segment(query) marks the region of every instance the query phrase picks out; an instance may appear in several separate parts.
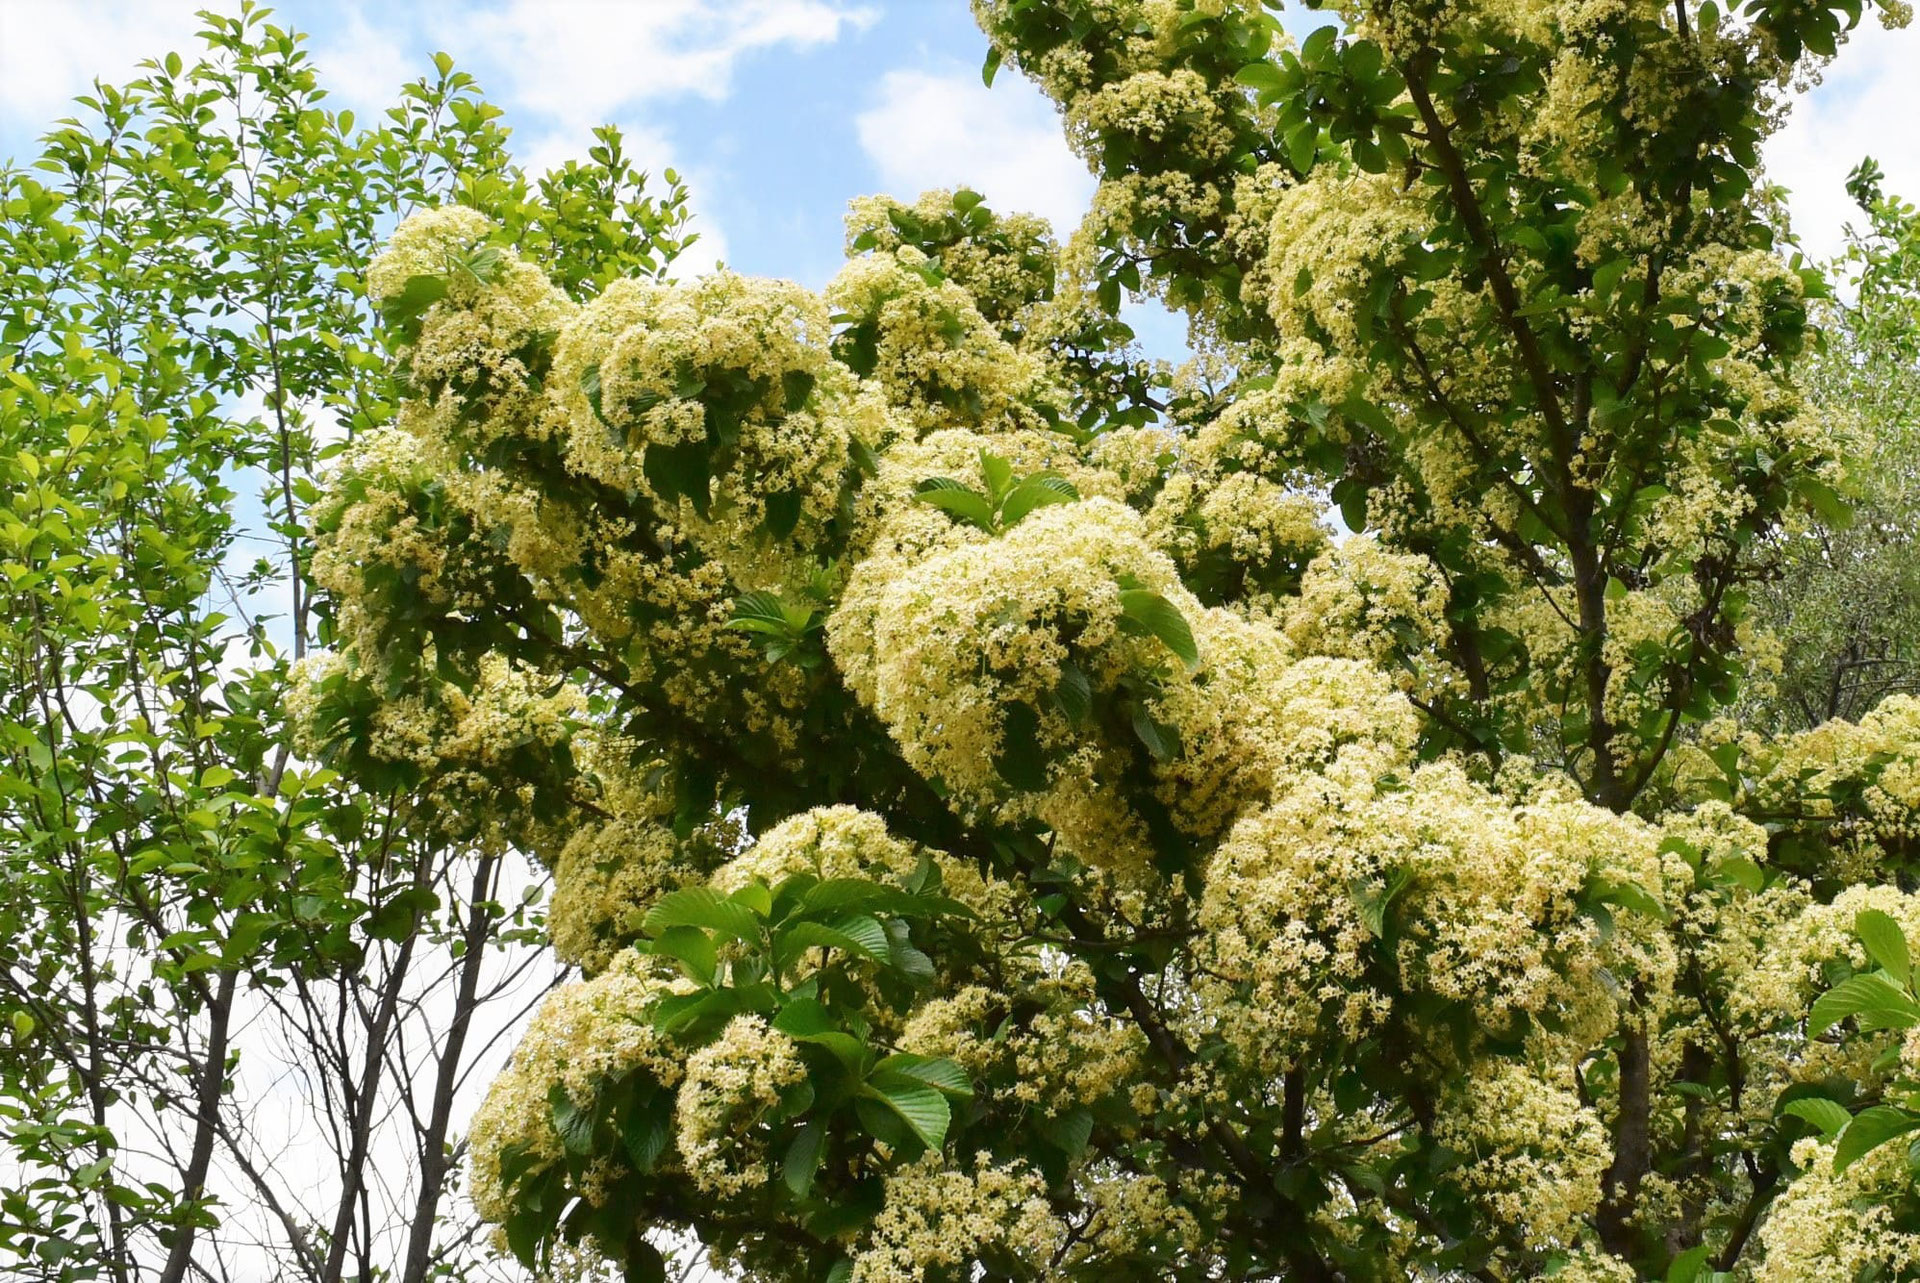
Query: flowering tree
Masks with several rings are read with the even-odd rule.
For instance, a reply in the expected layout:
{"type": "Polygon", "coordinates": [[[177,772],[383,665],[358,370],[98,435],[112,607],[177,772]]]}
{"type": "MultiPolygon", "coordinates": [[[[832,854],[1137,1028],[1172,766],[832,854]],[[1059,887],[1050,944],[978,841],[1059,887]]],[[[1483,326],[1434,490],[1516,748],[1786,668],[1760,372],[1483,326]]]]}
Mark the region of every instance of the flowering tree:
{"type": "Polygon", "coordinates": [[[619,280],[578,306],[477,212],[451,208],[410,219],[368,280],[407,342],[410,394],[394,428],[363,437],[313,512],[333,645],[297,674],[305,748],[356,779],[422,778],[461,839],[521,845],[554,869],[553,945],[587,976],[545,1004],[473,1127],[473,1196],[525,1262],[602,1257],[657,1278],[656,1232],[691,1231],[745,1277],[800,1281],[1020,1278],[1907,1278],[1920,1258],[1920,1203],[1898,1145],[1916,1050],[1890,1033],[1917,1012],[1905,963],[1920,795],[1920,701],[1769,742],[1723,716],[1765,651],[1745,604],[1785,514],[1840,515],[1843,451],[1794,381],[1818,276],[1780,258],[1752,187],[1758,146],[1796,74],[1830,53],[1860,4],[1356,3],[1295,49],[1260,7],[1213,0],[978,0],[994,53],[1052,94],[1101,187],[1069,244],[962,191],[854,206],[847,267],[824,292],[721,273],[682,286],[619,280]],[[1137,358],[1116,309],[1141,291],[1187,313],[1201,358],[1174,377],[1137,358]]]}

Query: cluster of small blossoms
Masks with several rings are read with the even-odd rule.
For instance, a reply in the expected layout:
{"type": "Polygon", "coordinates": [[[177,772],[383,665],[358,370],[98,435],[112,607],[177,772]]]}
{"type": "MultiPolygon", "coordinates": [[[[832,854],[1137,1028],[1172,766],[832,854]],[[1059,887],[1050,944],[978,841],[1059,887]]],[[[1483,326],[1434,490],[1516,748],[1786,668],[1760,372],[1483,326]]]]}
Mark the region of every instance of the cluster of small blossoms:
{"type": "Polygon", "coordinates": [[[681,1079],[682,1056],[651,1024],[649,1008],[661,994],[674,991],[675,983],[662,980],[647,969],[651,960],[628,951],[593,980],[563,985],[548,995],[534,1015],[505,1070],[495,1080],[473,1120],[468,1137],[470,1157],[469,1189],[476,1209],[483,1219],[503,1224],[512,1209],[512,1191],[502,1180],[502,1162],[510,1150],[530,1156],[538,1166],[560,1159],[564,1149],[553,1122],[550,1092],[558,1084],[577,1108],[589,1108],[603,1080],[641,1070],[669,1088],[681,1079]]]}
{"type": "Polygon", "coordinates": [[[1424,556],[1391,550],[1369,536],[1355,536],[1321,554],[1306,570],[1298,596],[1288,603],[1285,626],[1288,639],[1304,654],[1339,656],[1364,661],[1395,676],[1401,688],[1427,699],[1462,685],[1458,672],[1441,658],[1448,631],[1445,609],[1448,588],[1438,569],[1424,556]]]}
{"type": "Polygon", "coordinates": [[[1075,1190],[1087,1213],[1065,1260],[1068,1266],[1155,1258],[1162,1265],[1198,1265],[1217,1253],[1194,1216],[1180,1201],[1178,1194],[1157,1176],[1123,1170],[1116,1165],[1104,1165],[1079,1172],[1075,1190]]]}
{"type": "Polygon", "coordinates": [[[741,1015],[730,1021],[719,1037],[687,1058],[676,1104],[677,1145],[688,1175],[701,1190],[724,1197],[762,1184],[770,1177],[763,1145],[755,1136],[756,1124],[781,1102],[782,1092],[804,1081],[807,1073],[792,1040],[773,1030],[759,1016],[741,1015]]]}
{"type": "Polygon", "coordinates": [[[1772,1205],[1758,1232],[1762,1256],[1753,1277],[1757,1283],[1798,1283],[1814,1279],[1907,1278],[1920,1271],[1920,1235],[1893,1225],[1893,1206],[1914,1199],[1904,1144],[1884,1144],[1837,1175],[1833,1169],[1834,1146],[1809,1138],[1797,1142],[1791,1156],[1800,1173],[1772,1205]]]}
{"type": "Polygon", "coordinates": [[[1121,630],[1123,586],[1162,593],[1191,619],[1203,609],[1183,588],[1173,564],[1146,542],[1138,514],[1104,499],[1041,508],[998,539],[971,543],[930,556],[890,581],[880,597],[872,641],[875,657],[874,710],[892,732],[906,760],[926,776],[942,778],[963,804],[994,807],[1004,818],[1039,817],[1090,858],[1124,863],[1126,850],[1141,850],[1122,809],[1098,800],[1102,746],[1088,743],[1053,700],[1066,664],[1076,665],[1095,694],[1113,690],[1125,674],[1159,672],[1179,665],[1161,641],[1121,630]],[[1043,752],[1063,754],[1038,792],[1012,794],[994,764],[1006,751],[1006,719],[1016,703],[1033,711],[1043,752]]]}
{"type": "Polygon", "coordinates": [[[1600,1202],[1602,1175],[1612,1158],[1612,1148],[1598,1114],[1584,1107],[1572,1087],[1572,1073],[1562,1071],[1557,1082],[1542,1078],[1523,1065],[1504,1060],[1477,1065],[1462,1075],[1460,1096],[1444,1105],[1433,1133],[1437,1141],[1466,1156],[1463,1164],[1448,1173],[1448,1179],[1465,1189],[1479,1209],[1496,1223],[1518,1228],[1525,1242],[1535,1248],[1572,1245],[1600,1202]]]}
{"type": "Polygon", "coordinates": [[[1083,963],[1074,962],[1059,975],[1031,981],[1019,987],[1017,1003],[1009,993],[977,984],[920,1003],[901,1031],[899,1046],[915,1054],[953,1059],[984,1092],[1056,1113],[1126,1095],[1138,1081],[1146,1060],[1145,1038],[1136,1027],[1098,1011],[1091,974],[1083,963]]]}
{"type": "Polygon", "coordinates": [[[444,295],[431,309],[405,356],[409,377],[420,395],[408,405],[414,424],[480,451],[505,434],[530,432],[541,413],[543,356],[554,334],[573,310],[570,302],[540,268],[521,259],[512,249],[487,244],[495,229],[482,214],[466,207],[444,207],[419,213],[401,223],[390,246],[368,269],[370,298],[379,303],[403,294],[416,277],[432,278],[444,295]]]}
{"type": "MultiPolygon", "coordinates": [[[[1023,324],[1030,309],[1053,294],[1055,249],[1049,223],[1036,215],[995,213],[986,229],[953,240],[941,239],[933,251],[941,273],[966,290],[981,314],[1004,329],[1023,324]]],[[[850,204],[846,220],[848,257],[867,249],[886,256],[910,244],[900,230],[903,213],[923,228],[938,231],[972,211],[955,204],[955,191],[932,188],[909,206],[882,196],[856,198],[850,204]]]]}
{"type": "Polygon", "coordinates": [[[355,667],[353,652],[317,651],[299,661],[290,674],[286,708],[295,746],[306,756],[322,757],[342,734],[343,706],[360,708],[365,720],[351,730],[360,737],[355,750],[384,765],[407,767],[424,782],[413,809],[439,837],[498,853],[515,844],[546,856],[560,838],[532,815],[536,781],[510,768],[532,750],[545,754],[569,742],[587,711],[584,693],[569,683],[557,682],[495,652],[483,656],[470,688],[442,681],[403,695],[369,698],[367,676],[355,667]]]}
{"type": "Polygon", "coordinates": [[[561,330],[554,358],[554,384],[566,410],[568,464],[575,472],[607,486],[649,494],[661,519],[685,529],[714,556],[751,565],[758,532],[768,520],[770,496],[792,495],[800,521],[816,526],[834,517],[848,456],[851,384],[829,356],[830,325],[825,302],[797,285],[722,272],[682,286],[627,280],[614,283],[561,330]],[[711,499],[698,502],[681,487],[663,490],[661,476],[647,465],[650,448],[709,450],[711,499]]]}
{"type": "Polygon", "coordinates": [[[1349,1038],[1362,1037],[1390,1014],[1392,1000],[1368,981],[1386,914],[1400,923],[1396,961],[1404,987],[1472,1004],[1482,1028],[1498,1032],[1520,1015],[1553,1014],[1572,1044],[1604,1034],[1616,1017],[1613,974],[1631,975],[1653,993],[1670,986],[1675,959],[1659,932],[1631,921],[1609,940],[1579,911],[1580,898],[1597,876],[1630,883],[1657,897],[1665,881],[1655,835],[1647,826],[1571,799],[1546,797],[1517,809],[1493,797],[1456,765],[1438,764],[1414,770],[1401,788],[1381,788],[1377,761],[1351,772],[1336,764],[1324,776],[1308,778],[1236,826],[1214,856],[1199,914],[1205,976],[1195,983],[1202,1000],[1227,1016],[1225,1032],[1249,1060],[1292,1059],[1330,1028],[1349,1038]]]}
{"type": "Polygon", "coordinates": [[[922,433],[947,426],[1025,424],[1035,420],[1031,405],[1045,375],[1037,358],[1009,344],[961,285],[943,278],[920,249],[905,245],[889,254],[874,254],[851,260],[825,289],[825,301],[867,348],[852,355],[857,368],[870,364],[870,375],[892,405],[922,433]]]}
{"type": "Polygon", "coordinates": [[[1272,611],[1283,595],[1295,589],[1306,566],[1327,547],[1328,537],[1318,501],[1252,472],[1233,472],[1221,477],[1204,477],[1183,470],[1167,477],[1147,515],[1156,544],[1175,558],[1190,584],[1249,611],[1272,611]]]}
{"type": "Polygon", "coordinates": [[[1067,1240],[1067,1228],[1048,1204],[1045,1182],[1039,1173],[1021,1163],[997,1164],[988,1153],[976,1154],[971,1171],[948,1166],[942,1156],[930,1153],[913,1165],[899,1169],[887,1178],[883,1205],[855,1256],[851,1283],[921,1283],[931,1270],[962,1268],[976,1260],[984,1250],[1012,1257],[1036,1278],[1046,1274],[1067,1240]]]}

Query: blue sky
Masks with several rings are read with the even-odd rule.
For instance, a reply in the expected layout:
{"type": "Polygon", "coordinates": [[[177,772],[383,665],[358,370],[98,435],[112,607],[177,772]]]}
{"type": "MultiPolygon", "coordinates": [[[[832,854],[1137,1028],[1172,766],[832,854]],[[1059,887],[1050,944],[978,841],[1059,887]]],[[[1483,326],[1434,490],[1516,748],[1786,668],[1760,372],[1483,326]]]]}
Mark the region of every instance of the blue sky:
{"type": "MultiPolygon", "coordinates": [[[[492,0],[488,3],[286,0],[275,20],[305,30],[338,103],[364,113],[388,104],[398,84],[420,74],[436,49],[451,53],[507,111],[524,159],[536,166],[584,151],[591,126],[609,119],[625,128],[634,153],[656,170],[671,163],[688,178],[705,240],[691,266],[722,258],[737,269],[823,284],[840,261],[840,216],[849,197],[878,189],[908,196],[928,186],[969,183],[1000,207],[1034,209],[1067,230],[1091,191],[1091,180],[1061,142],[1051,106],[1016,75],[1003,75],[989,92],[978,77],[985,46],[962,0],[492,0]]],[[[1850,212],[1841,184],[1847,169],[1869,150],[1881,160],[1895,189],[1920,196],[1920,82],[1920,32],[1882,32],[1871,17],[1767,152],[1771,175],[1794,190],[1795,220],[1812,251],[1832,253],[1850,212]]],[[[124,79],[140,58],[173,49],[192,51],[197,0],[0,0],[0,157],[28,158],[36,137],[95,76],[124,79]]],[[[1297,9],[1286,17],[1303,32],[1323,20],[1297,9]]]]}

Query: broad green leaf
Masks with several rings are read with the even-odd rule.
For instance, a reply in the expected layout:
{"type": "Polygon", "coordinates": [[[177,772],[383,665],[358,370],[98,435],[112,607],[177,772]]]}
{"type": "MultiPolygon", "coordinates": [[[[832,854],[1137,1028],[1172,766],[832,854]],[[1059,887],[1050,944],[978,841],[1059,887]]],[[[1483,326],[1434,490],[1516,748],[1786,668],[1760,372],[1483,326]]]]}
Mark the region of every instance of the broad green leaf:
{"type": "Polygon", "coordinates": [[[593,1151],[593,1137],[594,1129],[591,1114],[575,1105],[569,1096],[564,1085],[556,1082],[551,1085],[548,1095],[550,1117],[555,1130],[568,1153],[580,1156],[590,1155],[593,1151]]]}
{"type": "Polygon", "coordinates": [[[810,1190],[823,1153],[827,1130],[823,1122],[815,1120],[807,1123],[797,1133],[788,1148],[782,1162],[782,1179],[796,1197],[805,1197],[810,1190]]]}
{"type": "Polygon", "coordinates": [[[884,1075],[893,1075],[923,1083],[956,1098],[971,1099],[974,1093],[972,1086],[961,1067],[951,1060],[899,1053],[887,1056],[875,1064],[871,1078],[878,1083],[884,1075]]]}
{"type": "Polygon", "coordinates": [[[1829,1139],[1847,1125],[1851,1119],[1850,1113],[1841,1105],[1834,1101],[1819,1097],[1804,1097],[1792,1101],[1782,1107],[1781,1112],[1801,1119],[1811,1124],[1829,1139]]]}
{"type": "Polygon", "coordinates": [[[1711,1245],[1702,1244],[1675,1255],[1665,1276],[1666,1283],[1703,1283],[1713,1277],[1714,1272],[1709,1261],[1711,1245]]]}
{"type": "Polygon", "coordinates": [[[644,929],[654,936],[673,927],[700,927],[745,941],[756,939],[760,933],[760,920],[748,907],[725,897],[709,887],[690,887],[668,894],[648,913],[644,921],[644,929]]]}
{"type": "Polygon", "coordinates": [[[1055,474],[1043,473],[1026,478],[1011,490],[1002,502],[1000,523],[1004,529],[1015,525],[1037,507],[1077,501],[1080,497],[1076,488],[1066,479],[1055,474]]]}
{"type": "Polygon", "coordinates": [[[707,931],[693,925],[683,925],[665,928],[646,946],[653,954],[672,958],[681,963],[688,976],[703,986],[712,986],[717,960],[717,952],[713,939],[707,931]]]}
{"type": "Polygon", "coordinates": [[[1842,1020],[1856,1016],[1879,1027],[1906,1028],[1920,1018],[1920,1005],[1882,973],[1875,972],[1850,977],[1816,999],[1810,1009],[1808,1027],[1810,1035],[1817,1037],[1842,1020]]]}
{"type": "Polygon", "coordinates": [[[994,508],[988,497],[950,478],[936,477],[922,481],[916,489],[915,498],[919,501],[941,509],[985,531],[991,532],[994,528],[993,516],[994,508]]]}
{"type": "Polygon", "coordinates": [[[1119,595],[1124,619],[1136,625],[1137,629],[1160,640],[1190,668],[1197,666],[1199,659],[1198,650],[1188,623],[1175,606],[1159,593],[1143,588],[1122,589],[1119,595]]]}
{"type": "Polygon", "coordinates": [[[866,1095],[885,1104],[929,1149],[938,1150],[942,1145],[952,1117],[946,1097],[932,1086],[888,1081],[883,1084],[869,1083],[863,1091],[866,1095]]]}
{"type": "Polygon", "coordinates": [[[1868,1108],[1855,1115],[1840,1134],[1835,1147],[1834,1170],[1842,1173],[1855,1162],[1883,1144],[1920,1127],[1920,1115],[1892,1106],[1880,1105],[1868,1108]]]}
{"type": "Polygon", "coordinates": [[[1011,484],[1012,468],[1008,460],[983,449],[979,454],[983,478],[990,498],[997,501],[1006,495],[1011,484]]]}
{"type": "Polygon", "coordinates": [[[837,1024],[822,1003],[812,998],[800,998],[787,1002],[771,1021],[771,1028],[796,1038],[836,1029],[837,1024]]]}
{"type": "Polygon", "coordinates": [[[1091,1112],[1084,1106],[1077,1106],[1066,1113],[1049,1117],[1040,1124],[1039,1130],[1043,1138],[1070,1158],[1076,1158],[1085,1151],[1091,1137],[1094,1121],[1091,1112]]]}
{"type": "Polygon", "coordinates": [[[1890,975],[1897,985],[1905,986],[1910,982],[1911,966],[1908,945],[1901,927],[1891,916],[1878,909],[1867,909],[1858,913],[1855,922],[1855,930],[1870,958],[1890,975]]]}
{"type": "Polygon", "coordinates": [[[871,951],[863,943],[840,931],[816,921],[802,920],[782,929],[775,935],[775,954],[777,963],[784,969],[808,950],[818,948],[831,949],[881,962],[885,955],[871,951]]]}

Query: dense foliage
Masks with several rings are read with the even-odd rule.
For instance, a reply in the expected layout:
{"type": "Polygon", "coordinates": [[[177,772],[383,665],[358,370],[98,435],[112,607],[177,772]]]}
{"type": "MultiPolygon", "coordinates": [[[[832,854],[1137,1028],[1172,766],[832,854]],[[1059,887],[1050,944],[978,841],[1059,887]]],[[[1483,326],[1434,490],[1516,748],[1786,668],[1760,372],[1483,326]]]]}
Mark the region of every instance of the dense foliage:
{"type": "Polygon", "coordinates": [[[1295,49],[1258,6],[1215,0],[978,0],[993,56],[1044,87],[1101,183],[1089,218],[1068,245],[962,191],[855,205],[846,268],[823,293],[722,272],[684,285],[580,271],[572,254],[467,204],[410,217],[364,278],[405,358],[398,418],[360,434],[312,511],[328,647],[299,664],[289,702],[299,750],[379,797],[401,788],[435,842],[531,851],[553,869],[552,942],[586,977],[546,1001],[473,1126],[473,1197],[524,1262],[614,1260],[634,1279],[659,1276],[659,1231],[691,1231],[745,1277],[873,1282],[981,1278],[1891,1278],[1920,1272],[1920,1205],[1903,1145],[1920,1057],[1908,940],[1920,940],[1920,701],[1895,696],[1858,720],[1772,738],[1727,716],[1770,651],[1748,611],[1794,513],[1838,519],[1847,442],[1800,386],[1819,276],[1780,256],[1754,184],[1758,147],[1793,81],[1829,54],[1861,5],[1588,0],[1353,4],[1295,49]],[[1186,311],[1202,358],[1174,379],[1138,359],[1114,313],[1136,291],[1186,311]]]}
{"type": "Polygon", "coordinates": [[[0,1270],[19,1279],[257,1278],[266,1261],[284,1277],[330,1283],[381,1268],[410,1283],[472,1263],[469,1229],[447,1215],[457,1183],[455,1090],[497,1018],[481,1009],[498,993],[500,945],[536,936],[528,905],[509,897],[510,851],[448,837],[403,782],[370,790],[292,757],[280,701],[287,667],[315,635],[303,506],[342,440],[390,421],[398,398],[393,346],[365,294],[368,263],[401,216],[451,198],[485,209],[583,296],[610,278],[659,273],[685,243],[683,190],[647,195],[610,130],[590,158],[533,181],[510,162],[498,111],[446,57],[373,124],[331,109],[300,39],[248,4],[232,18],[208,14],[199,57],[155,59],[131,85],[97,85],[29,168],[0,168],[0,839],[0,1270]],[[407,1156],[399,1171],[372,1172],[373,1153],[407,1156]],[[275,1162],[289,1144],[304,1154],[298,1167],[275,1162]]]}
{"type": "Polygon", "coordinates": [[[1779,671],[1756,702],[1758,716],[1796,730],[1836,717],[1855,719],[1891,693],[1920,694],[1920,349],[1915,281],[1920,281],[1920,216],[1910,204],[1881,192],[1877,167],[1870,160],[1857,169],[1848,187],[1866,216],[1837,267],[1842,288],[1823,319],[1824,343],[1802,378],[1804,387],[1846,440],[1848,515],[1842,523],[1791,519],[1777,537],[1777,570],[1759,585],[1755,606],[1780,639],[1779,671]]]}

